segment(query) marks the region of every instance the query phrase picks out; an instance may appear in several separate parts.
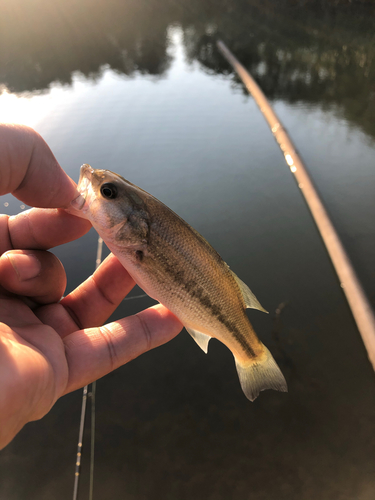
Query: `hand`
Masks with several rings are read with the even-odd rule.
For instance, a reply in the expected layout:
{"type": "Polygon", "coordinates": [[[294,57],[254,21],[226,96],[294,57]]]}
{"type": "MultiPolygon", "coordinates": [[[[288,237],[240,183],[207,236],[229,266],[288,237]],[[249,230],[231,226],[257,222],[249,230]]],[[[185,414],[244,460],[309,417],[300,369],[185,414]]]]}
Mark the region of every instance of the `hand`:
{"type": "Polygon", "coordinates": [[[77,239],[90,229],[90,222],[71,215],[60,209],[67,206],[78,195],[75,184],[60,167],[47,145],[39,135],[30,128],[14,125],[0,125],[0,195],[10,192],[19,199],[35,208],[12,217],[0,214],[0,449],[8,443],[27,422],[41,418],[48,412],[58,398],[97,379],[141,354],[170,340],[181,330],[182,326],[175,316],[160,304],[133,316],[100,327],[134,285],[134,281],[112,253],[91,276],[75,290],[60,301],[66,287],[66,274],[60,261],[46,249],[77,239]]]}

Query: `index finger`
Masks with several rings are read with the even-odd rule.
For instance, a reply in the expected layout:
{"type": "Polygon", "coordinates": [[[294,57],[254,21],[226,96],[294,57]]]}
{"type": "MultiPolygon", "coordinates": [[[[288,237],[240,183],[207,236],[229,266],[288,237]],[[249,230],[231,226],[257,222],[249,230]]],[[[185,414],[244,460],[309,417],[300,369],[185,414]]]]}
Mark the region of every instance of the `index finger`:
{"type": "Polygon", "coordinates": [[[30,128],[22,125],[8,124],[0,124],[0,196],[10,192],[18,199],[31,206],[49,208],[56,208],[69,206],[70,202],[78,195],[74,181],[63,171],[47,144],[37,132],[30,128]]]}
{"type": "Polygon", "coordinates": [[[31,128],[22,125],[6,124],[0,124],[0,195],[11,193],[16,197],[29,205],[36,207],[52,207],[56,210],[47,210],[33,209],[13,217],[0,214],[0,255],[6,251],[15,248],[21,248],[47,249],[78,238],[84,234],[90,229],[91,225],[88,221],[74,217],[56,208],[69,206],[71,201],[78,195],[74,181],[63,171],[48,146],[39,134],[31,128]]]}

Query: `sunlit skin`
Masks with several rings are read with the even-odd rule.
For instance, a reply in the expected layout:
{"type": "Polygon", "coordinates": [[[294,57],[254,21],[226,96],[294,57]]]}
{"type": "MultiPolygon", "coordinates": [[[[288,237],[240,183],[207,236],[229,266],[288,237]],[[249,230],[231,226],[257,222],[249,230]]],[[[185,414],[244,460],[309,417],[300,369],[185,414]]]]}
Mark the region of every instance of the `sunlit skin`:
{"type": "Polygon", "coordinates": [[[67,207],[77,195],[76,186],[60,167],[46,143],[36,132],[29,128],[17,125],[0,125],[0,195],[10,193],[26,204],[37,207],[13,217],[0,214],[0,448],[8,444],[27,422],[39,419],[47,413],[58,398],[99,378],[143,353],[170,340],[180,332],[182,325],[165,307],[158,305],[145,310],[138,314],[101,326],[133,287],[135,283],[117,259],[112,254],[100,265],[96,272],[76,289],[60,301],[65,289],[67,280],[62,263],[48,249],[79,238],[92,227],[88,221],[68,214],[59,208],[67,207]]]}

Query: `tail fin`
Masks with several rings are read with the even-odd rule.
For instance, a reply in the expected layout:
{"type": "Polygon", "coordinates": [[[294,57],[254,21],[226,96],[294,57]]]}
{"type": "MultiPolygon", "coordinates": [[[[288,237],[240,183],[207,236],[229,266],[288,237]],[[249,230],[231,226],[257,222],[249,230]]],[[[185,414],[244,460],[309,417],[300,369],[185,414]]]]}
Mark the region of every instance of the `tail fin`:
{"type": "Polygon", "coordinates": [[[267,348],[263,346],[265,350],[264,354],[259,360],[255,360],[242,365],[236,358],[236,366],[242,389],[247,398],[251,401],[254,401],[261,390],[272,389],[287,393],[287,384],[283,375],[271,354],[267,348]]]}

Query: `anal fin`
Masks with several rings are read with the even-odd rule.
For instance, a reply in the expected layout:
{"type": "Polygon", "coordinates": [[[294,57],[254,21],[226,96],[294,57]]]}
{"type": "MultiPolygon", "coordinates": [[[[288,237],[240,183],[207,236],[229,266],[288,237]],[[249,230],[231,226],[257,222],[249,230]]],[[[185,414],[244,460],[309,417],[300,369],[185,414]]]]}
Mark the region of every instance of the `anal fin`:
{"type": "Polygon", "coordinates": [[[188,332],[196,342],[207,355],[208,349],[208,345],[209,341],[212,337],[208,335],[193,329],[185,327],[188,332]]]}

